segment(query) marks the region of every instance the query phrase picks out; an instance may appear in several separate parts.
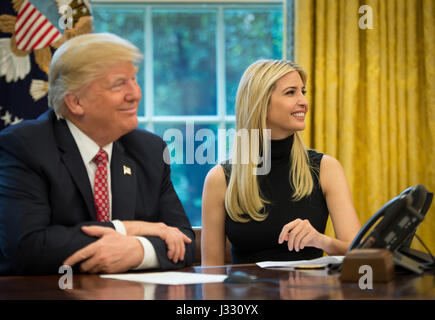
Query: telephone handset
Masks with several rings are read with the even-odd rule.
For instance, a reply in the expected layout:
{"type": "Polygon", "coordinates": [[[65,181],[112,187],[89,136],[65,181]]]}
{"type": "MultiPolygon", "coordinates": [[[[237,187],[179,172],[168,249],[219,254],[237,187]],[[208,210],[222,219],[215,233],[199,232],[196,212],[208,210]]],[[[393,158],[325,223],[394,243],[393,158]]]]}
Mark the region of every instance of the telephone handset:
{"type": "Polygon", "coordinates": [[[420,274],[424,271],[426,264],[433,263],[433,257],[409,247],[414,236],[417,228],[424,219],[425,215],[431,204],[433,197],[433,193],[429,192],[422,184],[405,189],[401,194],[387,202],[383,207],[376,212],[362,228],[357,235],[348,250],[360,248],[386,248],[392,252],[395,264],[420,274]],[[364,239],[364,237],[375,224],[376,225],[364,239]]]}

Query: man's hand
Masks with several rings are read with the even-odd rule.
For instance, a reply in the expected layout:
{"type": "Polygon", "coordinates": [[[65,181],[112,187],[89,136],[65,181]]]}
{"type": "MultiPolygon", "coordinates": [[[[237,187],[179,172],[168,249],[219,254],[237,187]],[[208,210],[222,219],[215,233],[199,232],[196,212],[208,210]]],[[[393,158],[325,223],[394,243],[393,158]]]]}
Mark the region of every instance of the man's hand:
{"type": "Polygon", "coordinates": [[[99,237],[100,239],[89,245],[77,251],[65,260],[63,264],[73,266],[79,262],[81,272],[96,273],[121,273],[129,270],[139,265],[143,259],[143,248],[139,240],[134,237],[123,235],[111,228],[98,226],[83,226],[82,231],[90,236],[99,237]]]}
{"type": "Polygon", "coordinates": [[[185,250],[185,243],[190,243],[193,241],[189,238],[176,227],[170,227],[165,225],[165,229],[162,233],[160,237],[165,241],[168,249],[167,255],[169,259],[176,263],[184,260],[185,250]]]}
{"type": "Polygon", "coordinates": [[[127,231],[127,235],[142,236],[155,236],[159,237],[164,240],[168,249],[167,253],[168,259],[172,260],[175,264],[179,261],[183,261],[185,254],[185,244],[189,244],[193,241],[188,237],[176,227],[171,227],[162,222],[129,221],[122,221],[127,231]]]}

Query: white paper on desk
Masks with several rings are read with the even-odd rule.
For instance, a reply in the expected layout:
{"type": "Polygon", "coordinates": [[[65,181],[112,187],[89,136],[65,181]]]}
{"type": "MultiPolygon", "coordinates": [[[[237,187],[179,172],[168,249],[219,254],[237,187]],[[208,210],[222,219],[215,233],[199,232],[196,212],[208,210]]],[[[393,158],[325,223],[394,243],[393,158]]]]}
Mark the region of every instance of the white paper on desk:
{"type": "Polygon", "coordinates": [[[344,256],[327,256],[323,257],[310,260],[287,261],[269,261],[259,262],[256,264],[262,268],[293,268],[300,265],[321,265],[326,267],[329,263],[330,264],[342,263],[344,256]]]}
{"type": "Polygon", "coordinates": [[[215,274],[205,274],[185,272],[156,272],[154,273],[132,273],[120,274],[100,275],[100,277],[105,278],[123,280],[141,282],[158,284],[171,285],[196,284],[200,283],[204,283],[223,282],[227,277],[227,275],[215,274]]]}

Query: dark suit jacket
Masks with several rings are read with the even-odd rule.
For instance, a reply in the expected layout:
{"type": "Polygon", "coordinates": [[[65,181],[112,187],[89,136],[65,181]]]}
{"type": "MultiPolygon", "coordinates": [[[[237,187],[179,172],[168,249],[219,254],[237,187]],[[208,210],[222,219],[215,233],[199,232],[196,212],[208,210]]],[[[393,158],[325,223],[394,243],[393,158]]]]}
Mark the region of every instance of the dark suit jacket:
{"type": "MultiPolygon", "coordinates": [[[[57,120],[54,112],[49,110],[36,120],[26,121],[3,130],[0,134],[0,274],[57,274],[62,262],[73,253],[98,239],[85,235],[79,228],[84,225],[101,225],[115,228],[111,222],[102,223],[96,222],[96,214],[93,202],[93,195],[86,169],[76,144],[64,120],[57,120]]],[[[170,168],[163,160],[163,153],[166,145],[160,137],[142,130],[134,130],[114,142],[111,164],[112,194],[112,219],[163,222],[170,226],[177,227],[194,241],[186,246],[185,260],[175,264],[167,258],[167,250],[165,242],[157,237],[147,237],[155,248],[160,265],[163,270],[177,268],[194,263],[195,248],[194,233],[170,179],[170,168]],[[124,175],[123,165],[131,168],[131,175],[124,175]]]]}

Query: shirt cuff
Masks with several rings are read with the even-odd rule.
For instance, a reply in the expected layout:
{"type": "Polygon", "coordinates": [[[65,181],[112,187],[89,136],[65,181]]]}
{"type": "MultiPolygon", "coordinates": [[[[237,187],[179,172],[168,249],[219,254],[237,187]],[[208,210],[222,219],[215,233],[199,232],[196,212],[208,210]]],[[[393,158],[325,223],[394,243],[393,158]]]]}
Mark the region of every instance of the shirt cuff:
{"type": "Polygon", "coordinates": [[[111,221],[115,228],[115,230],[123,235],[127,235],[125,227],[123,223],[121,222],[123,221],[117,220],[113,220],[111,221]]]}
{"type": "Polygon", "coordinates": [[[144,251],[144,256],[143,260],[140,265],[132,269],[135,270],[139,270],[157,268],[159,267],[159,264],[155,250],[153,246],[149,240],[144,237],[136,237],[141,243],[143,247],[144,251]]]}

